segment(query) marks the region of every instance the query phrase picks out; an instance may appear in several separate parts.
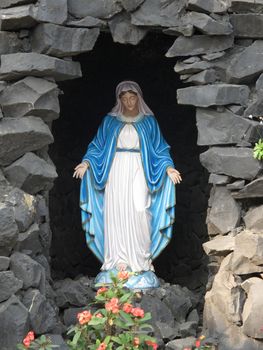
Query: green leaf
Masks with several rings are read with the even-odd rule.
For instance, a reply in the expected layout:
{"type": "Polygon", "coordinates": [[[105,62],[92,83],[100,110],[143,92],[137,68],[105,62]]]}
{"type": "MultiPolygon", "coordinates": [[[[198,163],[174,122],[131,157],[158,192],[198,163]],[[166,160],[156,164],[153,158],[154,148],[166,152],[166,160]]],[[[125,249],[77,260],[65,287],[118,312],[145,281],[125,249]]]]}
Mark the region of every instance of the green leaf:
{"type": "Polygon", "coordinates": [[[151,319],[151,313],[149,312],[147,312],[144,317],[139,320],[139,323],[142,323],[151,319]]]}
{"type": "Polygon", "coordinates": [[[89,321],[89,325],[94,326],[101,325],[105,323],[106,322],[106,318],[93,318],[89,321]]]}
{"type": "Polygon", "coordinates": [[[133,326],[135,323],[129,314],[126,313],[122,310],[120,310],[120,314],[121,316],[125,321],[126,326],[133,326]]]}
{"type": "Polygon", "coordinates": [[[121,339],[120,341],[119,337],[115,336],[113,336],[112,335],[111,340],[118,344],[122,344],[121,339]]]}
{"type": "Polygon", "coordinates": [[[120,303],[124,303],[131,298],[132,294],[133,293],[128,293],[126,294],[125,294],[121,297],[119,301],[120,303]]]}
{"type": "Polygon", "coordinates": [[[72,345],[77,345],[77,343],[81,335],[81,331],[78,331],[74,336],[72,341],[72,345]]]}

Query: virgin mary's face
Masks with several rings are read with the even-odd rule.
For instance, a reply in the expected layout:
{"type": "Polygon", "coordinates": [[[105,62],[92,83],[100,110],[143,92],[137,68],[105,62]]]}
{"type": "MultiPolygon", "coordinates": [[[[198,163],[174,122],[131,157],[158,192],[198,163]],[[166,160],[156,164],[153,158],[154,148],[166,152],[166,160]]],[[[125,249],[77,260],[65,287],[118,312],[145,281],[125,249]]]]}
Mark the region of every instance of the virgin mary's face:
{"type": "Polygon", "coordinates": [[[136,93],[125,92],[120,98],[123,108],[123,112],[129,114],[138,113],[138,97],[136,93]]]}

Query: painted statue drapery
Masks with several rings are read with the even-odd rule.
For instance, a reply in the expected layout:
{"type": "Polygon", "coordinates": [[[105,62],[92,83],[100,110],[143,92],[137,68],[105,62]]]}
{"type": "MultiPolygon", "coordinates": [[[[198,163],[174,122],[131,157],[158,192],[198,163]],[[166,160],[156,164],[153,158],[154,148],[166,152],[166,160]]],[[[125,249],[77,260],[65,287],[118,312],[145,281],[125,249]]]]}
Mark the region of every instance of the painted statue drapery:
{"type": "Polygon", "coordinates": [[[132,124],[137,133],[139,142],[137,151],[140,156],[141,162],[150,199],[150,203],[149,210],[151,219],[150,224],[150,249],[149,260],[152,261],[158,256],[168,243],[172,234],[172,228],[175,218],[175,187],[168,175],[166,171],[168,167],[174,167],[173,161],[170,155],[170,147],[165,140],[160,130],[156,118],[152,115],[141,115],[132,123],[115,116],[108,114],[104,118],[95,137],[89,145],[85,154],[81,161],[89,162],[89,167],[84,176],[81,182],[80,195],[80,202],[82,226],[85,232],[87,245],[101,262],[104,263],[105,243],[105,190],[116,152],[118,152],[118,138],[123,128],[128,124],[132,124]]]}

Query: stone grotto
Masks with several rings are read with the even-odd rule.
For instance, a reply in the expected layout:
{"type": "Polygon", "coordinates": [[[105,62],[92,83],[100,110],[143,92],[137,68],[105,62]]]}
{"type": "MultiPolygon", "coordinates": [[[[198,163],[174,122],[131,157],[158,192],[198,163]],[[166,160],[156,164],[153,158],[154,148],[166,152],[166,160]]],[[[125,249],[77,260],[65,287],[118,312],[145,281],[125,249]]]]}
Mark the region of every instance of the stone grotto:
{"type": "Polygon", "coordinates": [[[16,345],[31,328],[37,335],[48,334],[61,350],[68,349],[65,340],[66,327],[75,322],[77,312],[84,309],[95,295],[93,280],[101,265],[87,248],[80,222],[79,197],[79,181],[72,178],[73,169],[82,157],[102,118],[111,108],[115,100],[114,89],[119,80],[129,79],[137,81],[142,88],[146,100],[155,113],[165,138],[171,146],[172,155],[184,181],[176,187],[177,203],[173,238],[165,251],[154,263],[162,287],[144,293],[141,305],[152,312],[154,330],[160,348],[174,350],[192,346],[196,337],[202,333],[219,350],[258,350],[263,349],[263,222],[263,162],[253,158],[253,146],[263,135],[263,125],[260,118],[263,114],[263,0],[0,0],[0,282],[0,336],[1,350],[14,350],[16,345]]]}

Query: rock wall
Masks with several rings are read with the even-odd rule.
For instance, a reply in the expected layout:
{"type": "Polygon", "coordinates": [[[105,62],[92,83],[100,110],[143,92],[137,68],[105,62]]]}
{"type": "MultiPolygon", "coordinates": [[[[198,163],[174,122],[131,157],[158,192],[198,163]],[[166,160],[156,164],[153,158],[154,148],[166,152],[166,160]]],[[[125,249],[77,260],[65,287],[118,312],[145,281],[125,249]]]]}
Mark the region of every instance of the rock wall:
{"type": "Polygon", "coordinates": [[[200,160],[210,173],[209,181],[212,185],[207,218],[207,226],[211,240],[203,245],[210,258],[211,277],[207,289],[204,313],[204,326],[208,333],[219,340],[219,349],[263,349],[261,328],[263,324],[261,313],[263,285],[262,276],[262,235],[263,231],[262,208],[262,163],[252,158],[252,146],[263,133],[262,126],[248,116],[262,116],[263,46],[263,5],[261,0],[122,0],[118,1],[90,0],[2,0],[0,6],[0,103],[1,107],[0,118],[0,215],[1,219],[0,242],[1,324],[9,325],[9,337],[2,326],[0,332],[3,349],[13,349],[16,343],[32,325],[37,333],[49,332],[60,333],[63,328],[58,315],[55,293],[50,284],[49,253],[51,234],[49,225],[48,192],[57,176],[55,167],[48,155],[48,145],[53,142],[51,122],[59,116],[59,106],[57,81],[79,78],[82,74],[79,62],[71,57],[92,49],[101,31],[110,31],[115,42],[137,45],[149,31],[159,31],[166,35],[176,36],[174,42],[165,57],[179,57],[174,70],[189,87],[176,90],[178,103],[196,106],[196,117],[198,132],[198,145],[206,145],[210,148],[200,156],[200,160]],[[15,311],[16,318],[11,317],[15,311]]]}

